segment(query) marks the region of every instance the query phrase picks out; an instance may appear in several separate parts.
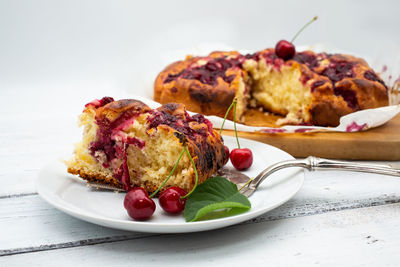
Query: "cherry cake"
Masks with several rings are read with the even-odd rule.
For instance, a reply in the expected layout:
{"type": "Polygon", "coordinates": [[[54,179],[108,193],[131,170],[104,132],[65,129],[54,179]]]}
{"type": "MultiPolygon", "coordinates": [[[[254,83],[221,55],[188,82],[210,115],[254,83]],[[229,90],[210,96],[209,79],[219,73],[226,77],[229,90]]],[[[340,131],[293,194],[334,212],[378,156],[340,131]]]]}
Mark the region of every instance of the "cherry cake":
{"type": "MultiPolygon", "coordinates": [[[[259,109],[282,116],[277,124],[300,124],[326,126],[337,126],[341,116],[360,110],[379,107],[388,105],[388,88],[378,75],[374,72],[364,60],[348,55],[338,54],[316,53],[311,51],[297,52],[289,59],[282,59],[277,56],[273,47],[251,54],[243,55],[237,52],[214,52],[204,57],[193,57],[189,56],[184,60],[173,63],[165,68],[156,79],[154,89],[154,99],[160,103],[175,102],[184,103],[189,110],[207,115],[216,115],[222,117],[235,97],[238,99],[237,116],[240,120],[247,109],[259,109]]],[[[234,113],[230,112],[228,118],[232,119],[234,113]]]]}
{"type": "MultiPolygon", "coordinates": [[[[148,193],[154,192],[162,183],[171,171],[179,156],[184,146],[187,146],[196,166],[200,183],[206,180],[227,162],[229,156],[225,151],[223,140],[217,131],[213,130],[212,125],[204,116],[198,114],[191,116],[187,113],[184,104],[171,103],[165,104],[157,109],[151,109],[140,101],[129,99],[114,101],[110,96],[87,104],[79,120],[79,124],[84,127],[83,140],[76,145],[73,158],[66,162],[69,173],[78,175],[85,180],[109,185],[126,190],[139,186],[144,188],[148,193]]],[[[195,182],[195,173],[188,157],[185,153],[165,187],[177,186],[189,192],[193,187],[195,182]]]]}

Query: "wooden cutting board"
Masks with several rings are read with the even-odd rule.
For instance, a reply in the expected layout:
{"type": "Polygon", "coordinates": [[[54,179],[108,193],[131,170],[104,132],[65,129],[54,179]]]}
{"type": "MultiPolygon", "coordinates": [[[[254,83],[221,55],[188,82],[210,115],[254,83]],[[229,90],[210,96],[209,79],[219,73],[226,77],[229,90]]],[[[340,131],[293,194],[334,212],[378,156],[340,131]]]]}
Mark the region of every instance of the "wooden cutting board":
{"type": "MultiPolygon", "coordinates": [[[[332,132],[334,133],[276,133],[272,134],[260,133],[239,132],[239,136],[269,144],[279,148],[287,152],[295,157],[306,157],[311,155],[326,158],[364,160],[400,160],[400,114],[384,125],[379,127],[362,132],[344,133],[332,132]]],[[[234,131],[224,130],[222,134],[229,135],[234,135],[234,131]]]]}

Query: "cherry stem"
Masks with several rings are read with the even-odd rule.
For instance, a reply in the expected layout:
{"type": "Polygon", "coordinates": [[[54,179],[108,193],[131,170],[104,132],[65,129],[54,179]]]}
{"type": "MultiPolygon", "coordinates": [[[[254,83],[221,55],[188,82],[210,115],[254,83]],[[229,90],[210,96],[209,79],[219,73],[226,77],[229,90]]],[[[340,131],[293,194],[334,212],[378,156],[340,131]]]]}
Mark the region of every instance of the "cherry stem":
{"type": "Polygon", "coordinates": [[[312,20],[305,24],[295,35],[290,42],[293,43],[294,41],[303,30],[310,24],[314,21],[318,19],[318,17],[316,16],[312,18],[312,20]]]}
{"type": "Polygon", "coordinates": [[[254,176],[253,178],[249,179],[246,183],[242,185],[240,189],[238,190],[239,192],[250,183],[254,180],[254,176]]]}
{"type": "Polygon", "coordinates": [[[189,197],[193,192],[196,188],[198,184],[198,173],[193,159],[190,153],[187,148],[188,147],[184,147],[185,152],[186,150],[186,154],[187,154],[192,165],[195,173],[195,184],[190,192],[184,196],[179,197],[182,199],[189,197]]]}
{"type": "Polygon", "coordinates": [[[221,135],[223,128],[224,125],[228,115],[231,109],[234,105],[235,101],[237,101],[237,99],[235,98],[227,110],[224,117],[223,122],[220,128],[219,134],[221,135]]]}
{"type": "Polygon", "coordinates": [[[185,151],[185,148],[187,147],[184,147],[179,156],[178,159],[173,168],[166,179],[164,181],[158,188],[157,190],[152,193],[149,197],[149,198],[153,198],[165,185],[174,172],[178,165],[180,160],[182,157],[185,151]]]}
{"type": "Polygon", "coordinates": [[[237,100],[236,97],[233,103],[234,103],[234,116],[233,114],[234,118],[233,116],[234,122],[234,128],[237,144],[238,148],[240,149],[239,139],[238,136],[236,126],[236,110],[237,104],[237,100]]]}

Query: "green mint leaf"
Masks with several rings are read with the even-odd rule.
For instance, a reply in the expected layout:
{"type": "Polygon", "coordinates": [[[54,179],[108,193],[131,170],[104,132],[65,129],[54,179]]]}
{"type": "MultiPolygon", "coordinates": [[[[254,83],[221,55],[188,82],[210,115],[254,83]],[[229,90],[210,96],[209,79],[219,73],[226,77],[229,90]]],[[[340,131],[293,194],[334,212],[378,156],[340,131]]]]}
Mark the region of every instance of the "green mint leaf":
{"type": "Polygon", "coordinates": [[[235,215],[247,211],[251,208],[251,203],[244,195],[240,194],[235,184],[222,177],[212,177],[199,185],[187,199],[184,212],[185,221],[190,222],[200,220],[204,220],[213,219],[235,215]]]}

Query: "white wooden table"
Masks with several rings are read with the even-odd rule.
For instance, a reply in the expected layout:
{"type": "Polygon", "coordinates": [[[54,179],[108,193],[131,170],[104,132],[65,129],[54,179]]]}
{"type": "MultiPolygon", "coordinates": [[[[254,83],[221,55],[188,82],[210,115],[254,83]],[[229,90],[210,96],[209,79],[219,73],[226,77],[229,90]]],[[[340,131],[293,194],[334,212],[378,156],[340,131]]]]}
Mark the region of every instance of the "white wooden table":
{"type": "Polygon", "coordinates": [[[71,153],[73,143],[80,139],[81,131],[76,125],[76,120],[84,104],[93,99],[108,95],[118,98],[132,95],[133,91],[144,90],[137,81],[147,78],[138,75],[137,68],[159,70],[148,60],[157,50],[189,47],[204,39],[201,34],[190,34],[193,28],[206,32],[208,40],[257,49],[272,45],[280,38],[287,38],[306,20],[317,14],[322,20],[302,35],[302,43],[327,41],[340,48],[365,54],[369,52],[383,52],[383,40],[390,41],[389,46],[400,43],[398,1],[365,2],[336,1],[328,4],[323,1],[305,1],[255,3],[264,7],[244,9],[241,2],[234,4],[211,1],[178,7],[178,2],[163,1],[162,7],[154,9],[154,4],[144,1],[139,9],[135,1],[119,2],[112,6],[106,1],[92,3],[77,1],[54,2],[39,1],[1,1],[0,6],[0,261],[0,266],[142,266],[146,265],[187,266],[400,266],[400,178],[347,172],[323,172],[307,173],[304,185],[295,197],[282,206],[253,220],[223,229],[200,233],[167,235],[117,231],[78,220],[59,211],[48,204],[36,193],[34,181],[42,167],[51,161],[67,157],[71,153]],[[225,13],[234,17],[231,21],[221,18],[225,13]],[[208,12],[208,5],[213,5],[214,12],[208,12]],[[229,12],[225,12],[226,5],[233,8],[229,12]],[[206,26],[206,22],[213,23],[213,27],[206,26]],[[265,30],[267,36],[257,34],[265,30]],[[177,26],[164,28],[165,24],[177,26]]]}
{"type": "Polygon", "coordinates": [[[242,266],[249,263],[263,265],[268,264],[286,266],[292,265],[351,266],[398,266],[400,262],[400,179],[387,176],[336,171],[307,173],[304,186],[295,197],[282,206],[253,220],[223,229],[200,233],[167,235],[126,232],[109,229],[78,220],[57,210],[42,200],[35,190],[34,181],[43,165],[55,159],[68,156],[72,149],[72,144],[80,138],[81,130],[76,127],[76,118],[84,103],[98,92],[107,96],[107,90],[88,87],[80,93],[80,98],[65,88],[42,88],[39,95],[33,90],[12,89],[1,91],[0,98],[12,100],[3,102],[0,120],[1,163],[0,212],[0,266],[23,266],[27,264],[42,265],[72,266],[72,264],[91,266],[102,266],[108,264],[115,266],[139,266],[153,264],[179,265],[242,266]],[[22,93],[25,97],[19,98],[22,93]]]}

